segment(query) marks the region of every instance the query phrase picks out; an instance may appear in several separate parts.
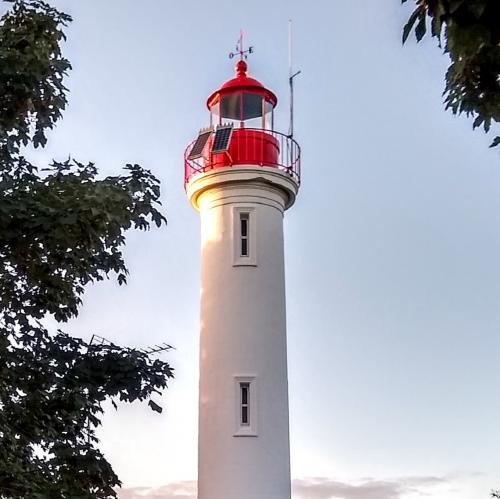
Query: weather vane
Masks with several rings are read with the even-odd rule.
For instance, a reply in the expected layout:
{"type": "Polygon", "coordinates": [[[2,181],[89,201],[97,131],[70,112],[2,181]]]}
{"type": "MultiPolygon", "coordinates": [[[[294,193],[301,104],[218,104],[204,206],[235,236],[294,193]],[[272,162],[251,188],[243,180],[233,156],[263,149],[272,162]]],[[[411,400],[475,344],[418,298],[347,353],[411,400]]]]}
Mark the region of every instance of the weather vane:
{"type": "Polygon", "coordinates": [[[244,50],[244,46],[243,42],[244,34],[243,30],[240,31],[240,36],[237,43],[236,47],[236,51],[229,54],[229,58],[231,59],[239,55],[241,61],[242,60],[247,59],[248,54],[252,54],[254,49],[253,50],[253,46],[249,46],[247,50],[244,50]]]}

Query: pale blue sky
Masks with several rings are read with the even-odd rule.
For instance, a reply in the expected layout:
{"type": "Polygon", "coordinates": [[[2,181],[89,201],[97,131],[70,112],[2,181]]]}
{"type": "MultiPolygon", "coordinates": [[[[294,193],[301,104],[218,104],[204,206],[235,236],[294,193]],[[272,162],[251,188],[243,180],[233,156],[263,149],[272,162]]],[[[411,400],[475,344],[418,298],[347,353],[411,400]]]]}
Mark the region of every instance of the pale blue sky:
{"type": "MultiPolygon", "coordinates": [[[[103,174],[116,174],[125,162],[137,162],[153,170],[162,181],[167,229],[128,235],[126,254],[131,276],[126,289],[109,282],[88,289],[80,317],[65,329],[88,338],[94,332],[121,344],[141,346],[167,341],[177,348],[168,358],[176,369],[176,377],[162,401],[166,411],[160,416],[139,405],[106,414],[101,444],[127,487],[154,487],[196,479],[197,387],[199,270],[199,219],[185,199],[182,184],[184,147],[208,121],[204,99],[234,72],[228,57],[242,27],[256,51],[249,61],[250,72],[274,90],[280,99],[277,129],[287,131],[287,21],[294,18],[295,67],[303,71],[296,81],[296,137],[303,147],[303,182],[298,201],[285,217],[292,467],[294,478],[325,477],[296,483],[296,497],[386,499],[419,497],[415,489],[440,499],[478,499],[500,484],[500,152],[488,149],[489,139],[472,129],[468,121],[443,112],[441,92],[447,61],[431,39],[401,48],[401,30],[411,8],[396,1],[353,0],[230,2],[226,0],[177,2],[167,0],[119,1],[53,2],[74,16],[65,53],[75,67],[68,80],[71,104],[44,151],[36,154],[40,161],[54,157],[96,161],[103,174]]],[[[153,497],[171,498],[166,488],[153,497]]]]}

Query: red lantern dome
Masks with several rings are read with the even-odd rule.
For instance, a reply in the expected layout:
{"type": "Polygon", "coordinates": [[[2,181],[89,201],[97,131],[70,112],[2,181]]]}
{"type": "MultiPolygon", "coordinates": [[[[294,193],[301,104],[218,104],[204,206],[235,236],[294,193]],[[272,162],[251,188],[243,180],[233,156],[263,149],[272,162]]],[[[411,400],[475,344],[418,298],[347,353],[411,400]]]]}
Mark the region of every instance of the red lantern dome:
{"type": "Polygon", "coordinates": [[[221,124],[228,121],[241,126],[247,121],[245,128],[249,127],[248,120],[256,120],[249,124],[264,129],[272,129],[273,123],[273,111],[277,103],[277,98],[275,94],[266,88],[257,80],[247,75],[247,63],[243,60],[239,60],[235,66],[236,73],[235,77],[227,81],[217,90],[211,94],[207,101],[207,106],[211,113],[211,124],[221,124]]]}
{"type": "Polygon", "coordinates": [[[185,183],[189,182],[195,175],[217,168],[240,166],[257,166],[276,168],[287,172],[299,182],[300,147],[292,138],[274,130],[274,110],[278,100],[275,94],[255,79],[247,75],[248,64],[242,59],[235,64],[236,75],[227,81],[207,98],[207,106],[210,112],[210,126],[200,131],[198,138],[189,144],[185,154],[185,183]]]}
{"type": "MultiPolygon", "coordinates": [[[[257,104],[259,101],[267,103],[274,109],[277,103],[277,98],[275,94],[266,88],[257,80],[247,75],[247,63],[243,60],[239,60],[235,67],[236,73],[235,77],[225,82],[218,90],[211,94],[207,101],[207,107],[210,109],[220,101],[227,100],[226,110],[231,107],[229,101],[232,97],[233,101],[235,96],[242,96],[243,100],[243,108],[253,108],[254,112],[248,114],[255,114],[258,110],[257,104]]],[[[245,118],[244,114],[242,117],[245,118]]]]}

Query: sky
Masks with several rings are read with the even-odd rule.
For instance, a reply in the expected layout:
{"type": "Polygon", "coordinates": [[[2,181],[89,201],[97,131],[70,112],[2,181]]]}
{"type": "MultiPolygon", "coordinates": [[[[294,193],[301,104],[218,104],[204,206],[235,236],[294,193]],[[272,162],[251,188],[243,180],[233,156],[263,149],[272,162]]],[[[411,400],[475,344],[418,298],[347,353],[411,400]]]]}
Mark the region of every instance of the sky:
{"type": "Polygon", "coordinates": [[[401,45],[401,32],[413,2],[362,0],[256,0],[252,2],[147,0],[51,1],[74,17],[63,52],[74,65],[67,82],[70,103],[62,121],[50,135],[48,147],[34,155],[39,164],[72,156],[81,161],[95,161],[103,175],[116,175],[125,163],[140,163],[161,178],[166,229],[128,233],[125,255],[131,275],[126,288],[111,281],[88,287],[80,315],[62,329],[87,339],[94,333],[120,344],[141,347],[167,342],[176,348],[163,357],[174,366],[176,376],[160,401],[165,410],[160,416],[141,404],[107,409],[100,434],[102,449],[124,483],[120,499],[196,497],[200,219],[187,202],[183,188],[183,150],[208,121],[206,97],[234,73],[229,57],[242,27],[255,50],[249,61],[249,72],[279,95],[276,129],[287,132],[288,18],[294,20],[294,67],[302,71],[295,81],[295,135],[303,150],[301,191],[295,205],[285,215],[285,229],[292,478],[295,499],[414,499],[424,495],[431,499],[480,499],[500,484],[500,152],[487,148],[492,138],[471,130],[471,121],[443,111],[442,96],[447,59],[432,39],[401,45]]]}

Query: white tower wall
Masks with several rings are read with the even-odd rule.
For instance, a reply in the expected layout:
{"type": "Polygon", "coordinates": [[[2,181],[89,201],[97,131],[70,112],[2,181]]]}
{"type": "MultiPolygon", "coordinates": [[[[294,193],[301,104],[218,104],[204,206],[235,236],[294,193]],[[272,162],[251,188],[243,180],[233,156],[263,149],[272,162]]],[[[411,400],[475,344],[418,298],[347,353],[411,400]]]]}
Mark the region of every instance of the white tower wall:
{"type": "Polygon", "coordinates": [[[290,471],[284,261],[283,230],[283,213],[294,201],[298,186],[291,177],[275,168],[252,167],[219,168],[201,175],[186,185],[191,204],[201,213],[201,311],[198,499],[290,499],[290,471]],[[241,256],[240,213],[249,218],[248,256],[241,256]],[[249,383],[249,424],[242,424],[242,400],[240,383],[249,383]]]}

